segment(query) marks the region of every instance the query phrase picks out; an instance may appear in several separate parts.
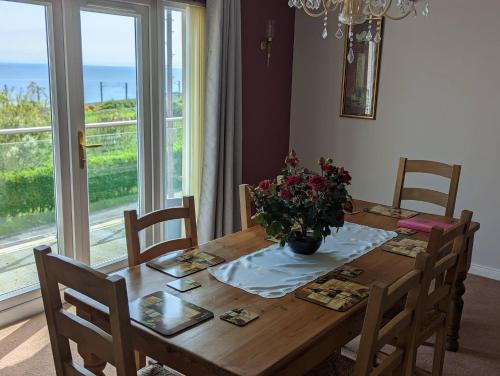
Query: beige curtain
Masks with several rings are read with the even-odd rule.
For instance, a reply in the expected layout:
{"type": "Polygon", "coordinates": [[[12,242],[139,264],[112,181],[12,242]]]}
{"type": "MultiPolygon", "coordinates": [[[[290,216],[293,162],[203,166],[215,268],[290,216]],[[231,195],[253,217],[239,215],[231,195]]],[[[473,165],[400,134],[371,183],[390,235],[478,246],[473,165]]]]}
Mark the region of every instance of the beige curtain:
{"type": "Polygon", "coordinates": [[[241,15],[240,0],[206,0],[207,20],[206,99],[204,154],[198,230],[200,242],[207,241],[235,231],[239,226],[238,186],[241,182],[242,117],[241,70],[241,15]]]}
{"type": "Polygon", "coordinates": [[[186,133],[184,162],[183,181],[183,189],[186,193],[194,196],[197,211],[199,211],[200,194],[202,173],[204,138],[205,94],[205,8],[200,6],[188,6],[186,12],[186,40],[188,41],[186,51],[186,85],[187,89],[185,113],[186,115],[186,133]]]}

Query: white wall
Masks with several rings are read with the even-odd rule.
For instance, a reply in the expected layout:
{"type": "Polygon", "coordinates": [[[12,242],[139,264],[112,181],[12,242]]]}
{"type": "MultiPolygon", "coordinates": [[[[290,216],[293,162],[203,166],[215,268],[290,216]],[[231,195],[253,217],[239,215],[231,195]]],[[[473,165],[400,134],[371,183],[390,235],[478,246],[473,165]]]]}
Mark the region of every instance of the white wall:
{"type": "Polygon", "coordinates": [[[352,192],[356,198],[391,204],[398,159],[402,155],[414,159],[428,159],[463,165],[459,189],[456,214],[465,208],[474,211],[474,219],[481,222],[481,229],[476,238],[472,271],[488,276],[500,278],[500,18],[500,0],[433,0],[429,18],[420,16],[402,21],[387,21],[383,46],[379,92],[377,121],[338,118],[341,85],[343,42],[335,39],[336,24],[330,16],[329,36],[325,41],[321,37],[322,22],[297,12],[295,33],[290,146],[295,148],[306,164],[312,166],[321,155],[333,157],[351,171],[353,178],[352,192]]]}

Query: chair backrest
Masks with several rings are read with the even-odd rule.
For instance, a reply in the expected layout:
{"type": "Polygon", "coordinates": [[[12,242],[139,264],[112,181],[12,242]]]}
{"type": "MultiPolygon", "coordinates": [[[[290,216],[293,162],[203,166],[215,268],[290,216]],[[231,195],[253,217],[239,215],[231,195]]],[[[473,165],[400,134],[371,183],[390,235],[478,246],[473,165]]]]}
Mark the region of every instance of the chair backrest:
{"type": "Polygon", "coordinates": [[[69,341],[71,339],[83,348],[91,349],[92,353],[115,366],[119,376],[129,376],[136,375],[136,369],[134,359],[134,352],[131,340],[131,329],[125,278],[118,276],[110,276],[97,272],[77,261],[51,253],[50,246],[40,246],[34,249],[34,254],[40,282],[42,295],[57,375],[83,375],[87,376],[91,373],[73,361],[69,341]],[[63,309],[59,288],[59,284],[66,286],[108,307],[109,311],[111,334],[107,333],[92,323],[63,309]]]}
{"type": "Polygon", "coordinates": [[[359,349],[356,361],[354,376],[360,376],[394,374],[407,374],[412,368],[413,354],[411,350],[412,336],[415,332],[417,323],[416,318],[416,312],[421,306],[422,299],[425,294],[424,286],[425,276],[430,272],[430,256],[424,252],[417,255],[413,269],[390,286],[376,281],[371,287],[367,308],[362,331],[359,349]],[[374,360],[377,353],[383,346],[391,343],[396,345],[393,352],[375,367],[374,360]],[[386,322],[383,319],[385,314],[398,302],[406,298],[405,305],[401,312],[386,322]]]}
{"type": "Polygon", "coordinates": [[[441,312],[447,314],[451,303],[452,295],[461,258],[465,256],[466,239],[472,219],[473,213],[469,211],[463,210],[459,222],[446,231],[438,227],[434,227],[431,232],[428,245],[427,252],[431,257],[431,270],[427,284],[427,293],[424,299],[424,310],[436,309],[441,312]]]}
{"type": "Polygon", "coordinates": [[[252,205],[250,193],[250,186],[247,184],[241,184],[239,187],[240,212],[242,230],[244,230],[256,226],[256,222],[252,217],[252,205]]]}
{"type": "Polygon", "coordinates": [[[461,169],[461,165],[450,165],[438,162],[419,160],[408,160],[407,158],[401,157],[400,159],[393,201],[393,207],[400,208],[401,200],[421,201],[431,203],[445,208],[445,216],[451,218],[453,217],[461,169]],[[422,173],[441,176],[450,179],[449,189],[448,193],[439,192],[431,189],[423,188],[405,188],[404,186],[406,173],[422,173]]]}
{"type": "Polygon", "coordinates": [[[195,208],[194,200],[194,196],[185,196],[183,199],[183,206],[155,211],[138,218],[136,210],[124,211],[128,258],[129,267],[135,266],[148,261],[169,252],[178,250],[187,249],[198,245],[195,208]],[[167,221],[178,219],[184,219],[185,237],[166,241],[155,244],[141,251],[140,246],[139,232],[151,226],[167,221]]]}

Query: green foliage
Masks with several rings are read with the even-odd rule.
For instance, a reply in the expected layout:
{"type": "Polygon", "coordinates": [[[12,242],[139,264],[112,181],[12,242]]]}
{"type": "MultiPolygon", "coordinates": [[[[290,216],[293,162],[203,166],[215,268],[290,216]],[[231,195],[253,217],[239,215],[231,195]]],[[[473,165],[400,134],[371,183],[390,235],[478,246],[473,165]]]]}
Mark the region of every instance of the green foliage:
{"type": "MultiPolygon", "coordinates": [[[[43,216],[54,211],[54,181],[52,136],[50,132],[41,132],[0,136],[0,221],[13,219],[32,214],[43,216]]],[[[104,143],[105,147],[88,152],[88,171],[89,199],[91,206],[104,208],[111,207],[124,198],[137,195],[137,148],[136,125],[129,126],[94,128],[87,130],[88,143],[104,143]]],[[[51,119],[49,97],[35,83],[31,83],[25,91],[16,92],[9,88],[0,89],[0,129],[40,126],[47,126],[51,124],[51,119]]],[[[85,105],[85,119],[87,123],[123,120],[131,120],[136,118],[136,99],[112,100],[101,103],[85,105]]],[[[173,156],[175,173],[174,190],[180,192],[182,184],[181,171],[183,137],[182,129],[174,133],[173,156]]],[[[182,116],[182,97],[175,97],[174,102],[174,116],[182,116]]],[[[173,128],[183,128],[180,121],[172,124],[173,128]]]]}

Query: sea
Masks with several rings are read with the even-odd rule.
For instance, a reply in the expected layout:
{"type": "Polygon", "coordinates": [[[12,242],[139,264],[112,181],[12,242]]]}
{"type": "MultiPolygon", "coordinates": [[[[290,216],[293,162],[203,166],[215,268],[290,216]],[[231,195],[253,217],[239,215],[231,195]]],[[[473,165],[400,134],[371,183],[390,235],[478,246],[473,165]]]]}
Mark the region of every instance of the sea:
{"type": "MultiPolygon", "coordinates": [[[[136,99],[136,71],[135,67],[127,66],[111,66],[83,65],[84,89],[84,98],[85,104],[97,103],[112,99],[136,99]]],[[[47,95],[49,94],[49,79],[48,66],[45,64],[32,64],[4,63],[0,62],[0,90],[7,88],[15,94],[25,90],[31,82],[35,82],[38,86],[42,88],[47,95]]],[[[172,74],[173,92],[181,92],[182,86],[182,69],[178,68],[173,68],[172,74]]]]}

